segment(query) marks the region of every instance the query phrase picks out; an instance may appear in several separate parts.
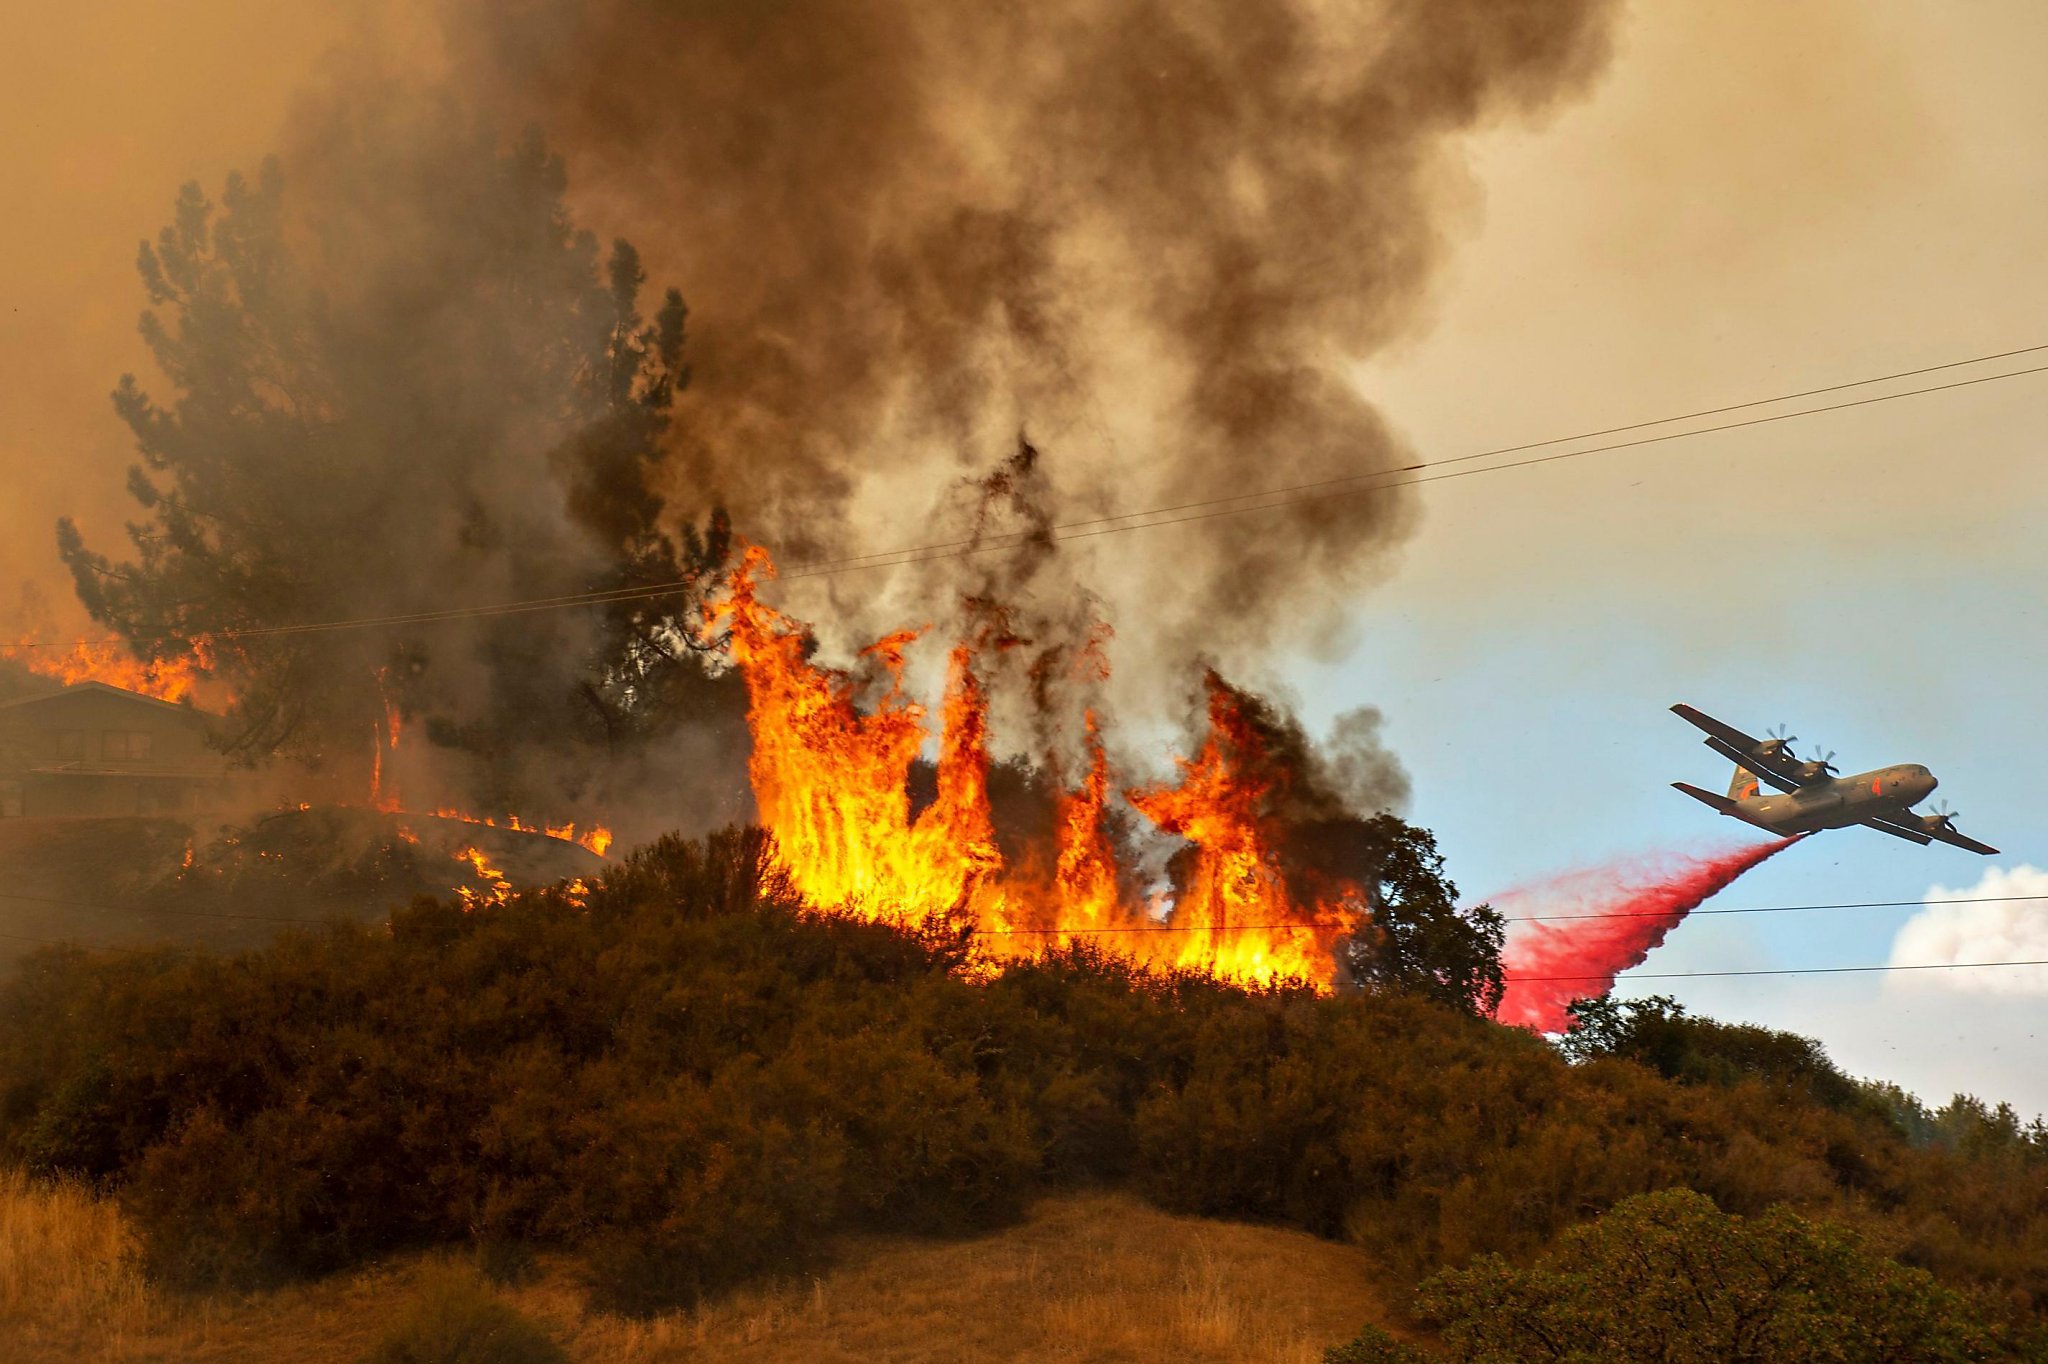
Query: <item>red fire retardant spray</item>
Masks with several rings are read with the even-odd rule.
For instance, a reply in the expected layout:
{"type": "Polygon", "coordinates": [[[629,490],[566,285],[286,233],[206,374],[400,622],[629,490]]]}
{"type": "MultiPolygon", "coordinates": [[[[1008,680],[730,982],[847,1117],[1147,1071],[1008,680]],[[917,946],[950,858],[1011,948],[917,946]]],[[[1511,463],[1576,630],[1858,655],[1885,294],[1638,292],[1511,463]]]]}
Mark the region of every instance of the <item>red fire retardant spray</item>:
{"type": "Polygon", "coordinates": [[[1503,951],[1505,990],[1494,1017],[1500,1022],[1551,1034],[1565,1032],[1572,1020],[1567,1008],[1574,999],[1606,996],[1620,972],[1640,964],[1694,908],[1799,839],[1793,836],[1708,857],[1655,857],[1578,871],[1492,897],[1489,903],[1509,919],[1530,915],[1587,916],[1516,923],[1503,951]]]}

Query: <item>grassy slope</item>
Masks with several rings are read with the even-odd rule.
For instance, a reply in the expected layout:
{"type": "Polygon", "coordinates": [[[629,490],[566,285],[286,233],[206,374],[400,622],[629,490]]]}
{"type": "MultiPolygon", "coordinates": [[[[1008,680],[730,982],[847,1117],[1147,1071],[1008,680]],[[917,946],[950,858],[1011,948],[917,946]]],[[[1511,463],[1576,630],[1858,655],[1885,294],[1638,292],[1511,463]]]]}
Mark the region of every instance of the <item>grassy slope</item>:
{"type": "MultiPolygon", "coordinates": [[[[1315,1364],[1325,1347],[1351,1337],[1376,1305],[1374,1268],[1365,1252],[1291,1231],[1168,1215],[1120,1195],[1086,1194],[1046,1200],[1018,1228],[961,1242],[858,1239],[844,1245],[838,1266],[811,1283],[750,1292],[695,1314],[639,1323],[583,1315],[571,1265],[552,1263],[534,1282],[504,1295],[583,1361],[629,1364],[716,1360],[747,1364],[850,1364],[854,1361],[1226,1361],[1265,1360],[1315,1364]]],[[[305,1364],[359,1360],[378,1338],[421,1264],[414,1258],[252,1299],[173,1299],[146,1288],[124,1259],[127,1236],[111,1206],[75,1190],[40,1190],[0,1176],[0,1341],[17,1364],[96,1359],[180,1364],[249,1359],[305,1364]]]]}

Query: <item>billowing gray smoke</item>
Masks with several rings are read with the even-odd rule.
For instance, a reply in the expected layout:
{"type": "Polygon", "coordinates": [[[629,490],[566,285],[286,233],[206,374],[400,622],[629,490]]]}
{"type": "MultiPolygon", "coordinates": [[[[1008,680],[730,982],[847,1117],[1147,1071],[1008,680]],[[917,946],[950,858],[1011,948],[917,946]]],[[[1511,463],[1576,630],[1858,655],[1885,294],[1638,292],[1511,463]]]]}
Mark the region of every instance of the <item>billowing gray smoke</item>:
{"type": "MultiPolygon", "coordinates": [[[[1615,0],[1411,0],[970,5],[932,0],[442,0],[450,65],[430,82],[392,77],[369,46],[338,61],[292,120],[279,165],[206,201],[193,189],[143,263],[161,376],[118,397],[147,465],[132,485],[147,514],[127,568],[67,525],[61,545],[94,615],[155,651],[250,625],[400,617],[373,630],[246,638],[239,647],[240,739],[251,753],[292,752],[360,782],[399,713],[409,754],[460,759],[429,778],[472,807],[569,815],[646,804],[652,826],[742,817],[734,682],[695,666],[691,596],[564,612],[417,620],[451,606],[644,587],[716,567],[724,534],[715,507],[789,566],[831,556],[1025,533],[998,553],[804,579],[797,608],[843,636],[923,621],[1028,642],[1002,663],[1040,728],[1014,744],[1073,749],[1029,693],[1087,683],[1112,625],[1116,671],[1154,699],[1180,695],[1198,657],[1257,685],[1272,646],[1333,643],[1347,592],[1380,570],[1416,517],[1408,495],[1382,487],[1168,529],[1065,539],[1072,522],[1393,468],[1409,458],[1344,370],[1410,326],[1444,248],[1442,199],[1457,177],[1454,137],[1499,118],[1538,114],[1582,88],[1603,63],[1615,0]],[[647,261],[579,235],[585,225],[630,238],[647,261]],[[655,299],[643,277],[681,284],[691,310],[655,299]]],[[[1375,804],[1399,804],[1402,781],[1363,714],[1344,723],[1337,774],[1375,804]]]]}
{"type": "MultiPolygon", "coordinates": [[[[719,503],[787,560],[951,540],[958,528],[926,519],[940,484],[1003,459],[1023,429],[1045,454],[1058,523],[1406,464],[1387,425],[1342,372],[1409,326],[1445,247],[1440,198],[1457,174],[1455,135],[1505,117],[1537,115],[1582,89],[1604,64],[1616,0],[1204,0],[976,5],[920,0],[450,0],[450,40],[461,87],[506,121],[535,120],[566,151],[579,203],[634,239],[692,300],[696,385],[660,485],[679,520],[719,503]]],[[[1072,544],[1117,617],[1120,662],[1329,639],[1345,590],[1373,574],[1415,519],[1409,497],[1388,490],[1072,544]]],[[[834,580],[841,619],[880,590],[871,571],[834,580]]],[[[946,580],[944,566],[919,578],[915,600],[946,580]]]]}

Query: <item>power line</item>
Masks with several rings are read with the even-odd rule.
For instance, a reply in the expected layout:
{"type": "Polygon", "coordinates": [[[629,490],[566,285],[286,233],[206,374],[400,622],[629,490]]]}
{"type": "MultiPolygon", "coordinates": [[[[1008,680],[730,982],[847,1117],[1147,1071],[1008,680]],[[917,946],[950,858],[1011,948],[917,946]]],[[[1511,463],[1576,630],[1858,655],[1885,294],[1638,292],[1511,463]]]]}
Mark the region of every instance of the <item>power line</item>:
{"type": "Polygon", "coordinates": [[[12,933],[0,932],[0,939],[15,941],[45,946],[86,948],[92,950],[102,950],[133,953],[147,952],[151,949],[107,943],[87,944],[74,939],[61,939],[37,937],[12,933]]]}
{"type": "MultiPolygon", "coordinates": [[[[1557,445],[1754,408],[2048,350],[2047,343],[1987,355],[1681,414],[1471,453],[1454,457],[1217,498],[1055,525],[1052,530],[1074,529],[1144,516],[1219,505],[1259,497],[1331,487],[1364,479],[1431,469],[1557,445]]],[[[855,556],[846,562],[917,552],[914,548],[855,556]]],[[[1880,401],[1942,390],[1945,385],[1863,401],[1880,401]]],[[[1781,415],[1768,420],[1839,410],[1830,406],[1781,415]]],[[[922,548],[951,548],[979,543],[973,540],[960,540],[922,548]]],[[[1967,381],[1973,383],[2040,371],[2024,370],[1967,381]]],[[[1656,438],[1669,439],[1707,432],[1682,432],[1656,438]]],[[[1574,453],[1589,454],[1628,446],[1622,445],[1574,453]]],[[[1734,429],[1731,425],[1710,430],[1734,429]]],[[[1502,468],[1522,467],[1516,463],[1502,468]]]]}
{"type": "MultiPolygon", "coordinates": [[[[1468,468],[1360,488],[1332,488],[1315,498],[1290,497],[1238,507],[1229,507],[1128,526],[1115,526],[1054,537],[1059,540],[1077,539],[1129,530],[1180,524],[1255,511],[1270,510],[1328,498],[1348,496],[1546,464],[1645,445],[1744,428],[2029,375],[2048,372],[2046,365],[1873,397],[1604,445],[1562,452],[1494,465],[1468,468]]],[[[1454,461],[1442,461],[1389,472],[1434,468],[1454,461]]],[[[1322,486],[1306,484],[1275,491],[1289,493],[1322,486]]],[[[1241,495],[1241,500],[1275,495],[1270,492],[1241,495]]],[[[1127,514],[1127,518],[1153,514],[1142,512],[1127,514]]]]}
{"type": "Polygon", "coordinates": [[[235,920],[283,924],[317,924],[321,920],[296,917],[258,915],[215,911],[183,910],[166,906],[143,904],[117,905],[59,897],[36,895],[18,892],[0,892],[0,899],[45,904],[123,914],[147,913],[171,916],[235,920]]]}
{"type": "MultiPolygon", "coordinates": [[[[1339,931],[1341,926],[1295,921],[1179,928],[1167,923],[1060,928],[977,929],[977,936],[1090,936],[1147,933],[1194,935],[1259,931],[1339,931]]],[[[148,904],[119,905],[70,898],[0,891],[0,899],[122,914],[146,914],[298,925],[318,925],[323,919],[184,909],[148,904]]],[[[2048,893],[1927,900],[1844,902],[1693,909],[1680,918],[1719,915],[2048,901],[2048,893]]],[[[1601,911],[1588,913],[1503,916],[1506,923],[1669,917],[1667,911],[1601,911]]]]}
{"type": "MultiPolygon", "coordinates": [[[[2013,961],[1946,963],[1913,963],[1851,966],[1650,973],[1621,973],[1627,980],[1676,979],[1832,974],[2048,966],[2048,959],[2013,961]]],[[[1607,982],[1615,978],[1607,975],[1542,976],[1510,975],[1506,978],[1509,984],[1528,982],[1607,982]]]]}
{"type": "MultiPolygon", "coordinates": [[[[2048,900],[2048,894],[2034,894],[1927,900],[1816,903],[1812,904],[1693,909],[1687,916],[1797,912],[1825,910],[1908,907],[2048,900]]],[[[1527,922],[1590,919],[1662,917],[1661,912],[1618,911],[1583,914],[1505,916],[1507,922],[1527,922]]]]}
{"type": "MultiPolygon", "coordinates": [[[[2048,959],[1995,962],[1937,963],[1907,963],[1849,966],[1678,972],[1535,976],[1511,974],[1505,976],[1506,983],[1613,983],[1620,974],[1631,980],[1651,980],[1871,973],[2048,966],[2048,959]]],[[[156,949],[109,943],[83,944],[75,940],[44,938],[0,932],[0,938],[47,946],[77,946],[131,953],[145,953],[156,949]]]]}
{"type": "MultiPolygon", "coordinates": [[[[1322,498],[1348,496],[1525,467],[1832,412],[2047,372],[2048,364],[1843,402],[1485,466],[1434,473],[1427,472],[1477,460],[1830,393],[2047,350],[2043,344],[1688,413],[1403,466],[1056,524],[1042,532],[1057,542],[1275,509],[1317,500],[1291,495],[1315,491],[1322,498]],[[1361,487],[1342,486],[1390,477],[1394,480],[1361,487]]],[[[246,639],[479,618],[654,599],[690,591],[698,582],[691,579],[490,604],[271,626],[246,626],[211,632],[212,639],[246,639]]],[[[898,567],[1013,548],[1041,531],[1008,533],[980,540],[943,542],[789,565],[779,575],[788,580],[873,568],[898,567]]],[[[18,641],[9,648],[45,648],[127,643],[119,637],[66,641],[18,641]]]]}
{"type": "MultiPolygon", "coordinates": [[[[1066,928],[1023,928],[980,931],[982,936],[1057,935],[1086,935],[1139,933],[1197,933],[1265,931],[1334,931],[1341,926],[1298,921],[1275,923],[1238,924],[1184,929],[1169,924],[1066,928]]],[[[1828,903],[1695,909],[1680,915],[1680,919],[1710,914],[1717,915],[1990,903],[2048,900],[2048,894],[2033,894],[1944,899],[1828,903]]],[[[1503,916],[1504,923],[1670,917],[1669,911],[1605,911],[1588,913],[1503,916]]]]}

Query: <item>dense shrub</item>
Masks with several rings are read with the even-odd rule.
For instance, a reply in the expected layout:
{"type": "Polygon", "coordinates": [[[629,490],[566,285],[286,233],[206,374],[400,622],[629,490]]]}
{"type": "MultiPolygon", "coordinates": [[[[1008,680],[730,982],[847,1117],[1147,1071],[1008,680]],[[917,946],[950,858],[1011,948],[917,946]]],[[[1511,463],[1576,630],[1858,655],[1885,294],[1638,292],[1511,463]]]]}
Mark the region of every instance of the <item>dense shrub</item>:
{"type": "Polygon", "coordinates": [[[1961,1296],[1937,1285],[1930,1276],[1873,1253],[1851,1231],[1775,1208],[1750,1221],[1725,1215],[1698,1192],[1674,1189],[1627,1199],[1595,1222],[1567,1231],[1555,1251],[1531,1268],[1518,1268],[1496,1255],[1479,1256],[1468,1268],[1443,1271],[1422,1287],[1423,1315],[1441,1325],[1452,1357],[1470,1364],[1595,1364],[1615,1360],[1710,1364],[1922,1364],[2012,1357],[2013,1351],[1985,1327],[1961,1296]]]}
{"type": "Polygon", "coordinates": [[[1753,1024],[1731,1024],[1689,1015],[1680,1003],[1664,995],[1638,1000],[1619,1000],[1609,997],[1577,1000],[1572,1007],[1574,1021],[1558,1045],[1571,1059],[1618,1058],[1648,1066],[1668,1078],[1685,1083],[1731,1085],[1753,1080],[1783,1087],[1836,1110],[1872,1107],[1866,1087],[1839,1071],[1814,1039],[1753,1024]]]}
{"type": "Polygon", "coordinates": [[[1882,1230],[1899,1257],[1956,1283],[1994,1286],[2016,1313],[2048,1300],[2048,1167],[2038,1143],[2000,1139],[1997,1114],[1952,1114],[1948,1140],[1909,1140],[1886,1103],[1833,1104],[1777,1074],[1742,1069],[1688,1084],[1616,1055],[1569,1064],[1541,1040],[1399,991],[1239,990],[1196,975],[1150,975],[1094,950],[1076,949],[993,972],[974,967],[967,935],[942,921],[911,932],[802,912],[771,870],[761,836],[731,833],[701,844],[664,839],[612,873],[580,903],[552,892],[474,911],[422,900],[374,928],[338,925],[240,956],[42,953],[0,991],[0,1157],[117,1186],[159,1275],[185,1282],[255,1283],[342,1266],[399,1246],[443,1243],[564,1245],[586,1253],[598,1301],[618,1311],[651,1312],[754,1277],[804,1270],[846,1229],[958,1233],[1012,1218],[1033,1189],[1057,1183],[1130,1182],[1170,1209],[1291,1223],[1367,1245],[1409,1283],[1482,1252],[1531,1257],[1568,1227],[1633,1195],[1686,1184],[1745,1216],[1781,1203],[1882,1230]]]}
{"type": "Polygon", "coordinates": [[[567,1364],[568,1356],[535,1324],[493,1296],[474,1275],[453,1266],[437,1266],[429,1269],[368,1358],[368,1364],[567,1364]]]}
{"type": "Polygon", "coordinates": [[[1323,1355],[1323,1364],[1424,1364],[1428,1357],[1416,1349],[1403,1343],[1377,1327],[1367,1326],[1351,1341],[1328,1349],[1323,1355]]]}

